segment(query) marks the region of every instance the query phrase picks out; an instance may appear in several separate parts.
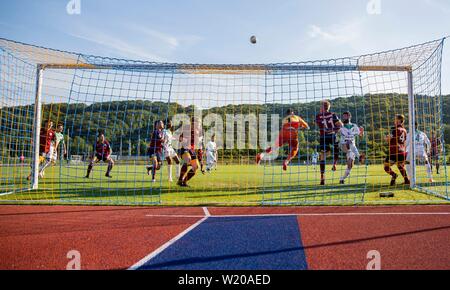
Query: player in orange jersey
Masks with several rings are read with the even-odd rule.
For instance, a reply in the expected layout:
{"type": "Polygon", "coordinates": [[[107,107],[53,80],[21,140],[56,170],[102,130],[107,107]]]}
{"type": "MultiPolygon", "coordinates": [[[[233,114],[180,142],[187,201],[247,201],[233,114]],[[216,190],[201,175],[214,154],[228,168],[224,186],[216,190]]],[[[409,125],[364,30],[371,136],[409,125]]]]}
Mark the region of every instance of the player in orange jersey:
{"type": "Polygon", "coordinates": [[[257,164],[261,164],[260,163],[266,154],[271,154],[275,150],[277,150],[284,145],[289,145],[289,154],[287,158],[283,163],[283,170],[287,171],[287,166],[291,161],[297,154],[299,150],[298,133],[299,129],[309,129],[309,125],[300,117],[296,115],[292,109],[287,109],[287,116],[283,120],[282,125],[282,129],[273,147],[270,147],[265,150],[265,153],[261,153],[257,155],[256,160],[257,164]]]}

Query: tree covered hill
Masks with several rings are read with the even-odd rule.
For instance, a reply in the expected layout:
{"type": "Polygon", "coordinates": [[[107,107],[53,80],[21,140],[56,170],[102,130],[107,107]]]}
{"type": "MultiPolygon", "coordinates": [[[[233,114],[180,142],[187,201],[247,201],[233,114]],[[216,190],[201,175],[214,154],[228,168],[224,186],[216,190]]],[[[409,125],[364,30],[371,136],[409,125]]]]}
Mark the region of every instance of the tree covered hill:
{"type": "MultiPolygon", "coordinates": [[[[170,118],[176,114],[184,113],[191,116],[194,111],[194,106],[184,107],[176,103],[168,103],[137,100],[88,104],[78,103],[68,104],[64,103],[48,104],[43,105],[43,120],[50,119],[57,123],[65,124],[65,133],[69,132],[70,144],[70,154],[83,154],[91,150],[96,134],[100,129],[105,130],[115,152],[122,150],[123,154],[141,155],[145,153],[145,149],[155,120],[170,118]]],[[[339,98],[331,100],[333,111],[341,115],[344,111],[350,111],[353,116],[353,121],[365,128],[367,139],[363,141],[367,144],[369,153],[375,156],[381,155],[387,149],[383,139],[393,122],[394,115],[400,113],[407,115],[408,111],[407,95],[393,94],[388,95],[378,95],[356,96],[348,98],[339,98]]],[[[292,108],[309,123],[313,130],[300,135],[301,147],[306,148],[306,142],[311,151],[318,142],[318,133],[314,124],[315,116],[319,111],[320,101],[306,103],[254,105],[253,104],[229,105],[202,110],[203,116],[212,113],[222,116],[225,122],[227,114],[235,115],[242,114],[268,115],[268,128],[270,128],[270,115],[277,114],[282,118],[288,108],[292,108]]],[[[417,96],[417,107],[419,128],[429,134],[439,128],[430,124],[437,124],[437,116],[442,112],[446,143],[450,145],[450,94],[443,97],[443,104],[440,104],[437,98],[417,96]]],[[[0,131],[5,140],[6,136],[16,136],[19,129],[24,134],[31,134],[33,105],[17,107],[4,107],[0,109],[0,131]]],[[[7,142],[3,142],[2,149],[11,152],[17,152],[8,148],[7,142]]],[[[245,150],[250,154],[255,154],[254,150],[245,150]]],[[[303,148],[301,154],[306,153],[303,148]]]]}

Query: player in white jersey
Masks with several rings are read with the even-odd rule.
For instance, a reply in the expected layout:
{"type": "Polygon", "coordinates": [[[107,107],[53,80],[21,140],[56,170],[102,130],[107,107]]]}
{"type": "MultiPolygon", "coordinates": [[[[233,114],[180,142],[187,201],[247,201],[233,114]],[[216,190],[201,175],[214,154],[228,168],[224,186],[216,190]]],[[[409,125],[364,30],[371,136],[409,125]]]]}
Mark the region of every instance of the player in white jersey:
{"type": "Polygon", "coordinates": [[[355,160],[360,158],[360,154],[356,146],[355,139],[358,136],[363,136],[364,132],[363,128],[356,125],[351,122],[351,118],[352,116],[350,112],[344,112],[342,118],[343,125],[340,129],[339,134],[340,139],[339,144],[340,150],[346,154],[347,168],[344,174],[340,180],[340,184],[345,184],[345,179],[349,176],[354,165],[355,160]]]}
{"type": "Polygon", "coordinates": [[[58,158],[58,152],[60,147],[59,146],[61,145],[63,149],[63,155],[67,154],[66,146],[64,141],[64,137],[63,133],[64,127],[62,124],[58,124],[57,128],[55,132],[55,139],[51,142],[49,151],[47,154],[46,158],[46,162],[41,168],[39,172],[39,176],[42,178],[44,177],[46,168],[51,165],[55,165],[58,158]]]}
{"type": "Polygon", "coordinates": [[[217,145],[215,141],[215,135],[211,135],[211,140],[207,143],[206,148],[206,171],[210,172],[213,168],[217,169],[217,145]]]}
{"type": "Polygon", "coordinates": [[[178,178],[180,173],[180,163],[181,163],[180,159],[177,154],[172,145],[172,141],[175,140],[172,133],[172,124],[170,120],[169,120],[166,125],[166,129],[163,130],[163,154],[168,164],[168,178],[171,183],[173,181],[172,174],[172,165],[174,161],[176,165],[176,178],[178,178]]]}
{"type": "MultiPolygon", "coordinates": [[[[417,129],[418,125],[416,122],[416,131],[413,138],[411,138],[411,132],[407,135],[406,147],[409,152],[411,144],[411,140],[414,139],[415,155],[415,159],[418,161],[424,161],[426,168],[428,177],[430,182],[433,182],[431,164],[430,164],[428,156],[431,150],[431,143],[427,135],[423,132],[417,129]]],[[[413,162],[411,159],[412,154],[407,154],[407,166],[408,176],[412,176],[412,169],[411,162],[413,162]]]]}
{"type": "Polygon", "coordinates": [[[318,164],[319,154],[316,150],[315,150],[312,155],[311,160],[312,164],[314,167],[315,170],[317,165],[318,164]]]}

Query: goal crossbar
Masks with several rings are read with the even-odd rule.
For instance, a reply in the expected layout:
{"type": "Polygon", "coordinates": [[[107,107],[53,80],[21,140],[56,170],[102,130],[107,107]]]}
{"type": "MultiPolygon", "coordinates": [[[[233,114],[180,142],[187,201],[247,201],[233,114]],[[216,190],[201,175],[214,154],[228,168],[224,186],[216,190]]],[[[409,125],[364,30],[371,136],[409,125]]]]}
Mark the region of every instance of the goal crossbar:
{"type": "Polygon", "coordinates": [[[381,71],[408,72],[412,72],[412,66],[382,66],[342,65],[300,65],[294,64],[244,65],[202,64],[114,64],[87,64],[83,63],[77,64],[54,64],[49,63],[37,65],[39,69],[79,69],[102,70],[106,69],[113,70],[132,70],[155,71],[169,71],[179,73],[202,74],[268,74],[276,72],[293,72],[297,71],[312,72],[361,71],[381,71]]]}

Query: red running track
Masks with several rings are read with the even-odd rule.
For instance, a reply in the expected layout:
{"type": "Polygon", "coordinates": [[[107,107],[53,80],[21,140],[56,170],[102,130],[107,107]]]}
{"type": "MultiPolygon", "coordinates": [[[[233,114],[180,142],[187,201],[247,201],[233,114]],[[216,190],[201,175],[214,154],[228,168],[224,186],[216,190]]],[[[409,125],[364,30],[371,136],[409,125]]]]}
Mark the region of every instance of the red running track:
{"type": "MultiPolygon", "coordinates": [[[[66,256],[68,251],[75,250],[80,251],[82,269],[126,269],[204,217],[203,208],[120,207],[38,206],[0,206],[0,269],[65,269],[69,260],[66,256]]],[[[381,254],[381,269],[450,269],[450,206],[403,206],[391,207],[379,206],[377,207],[323,207],[239,208],[208,208],[210,213],[215,216],[258,215],[298,215],[299,226],[309,269],[365,269],[368,262],[367,251],[376,250],[381,254]]]]}

